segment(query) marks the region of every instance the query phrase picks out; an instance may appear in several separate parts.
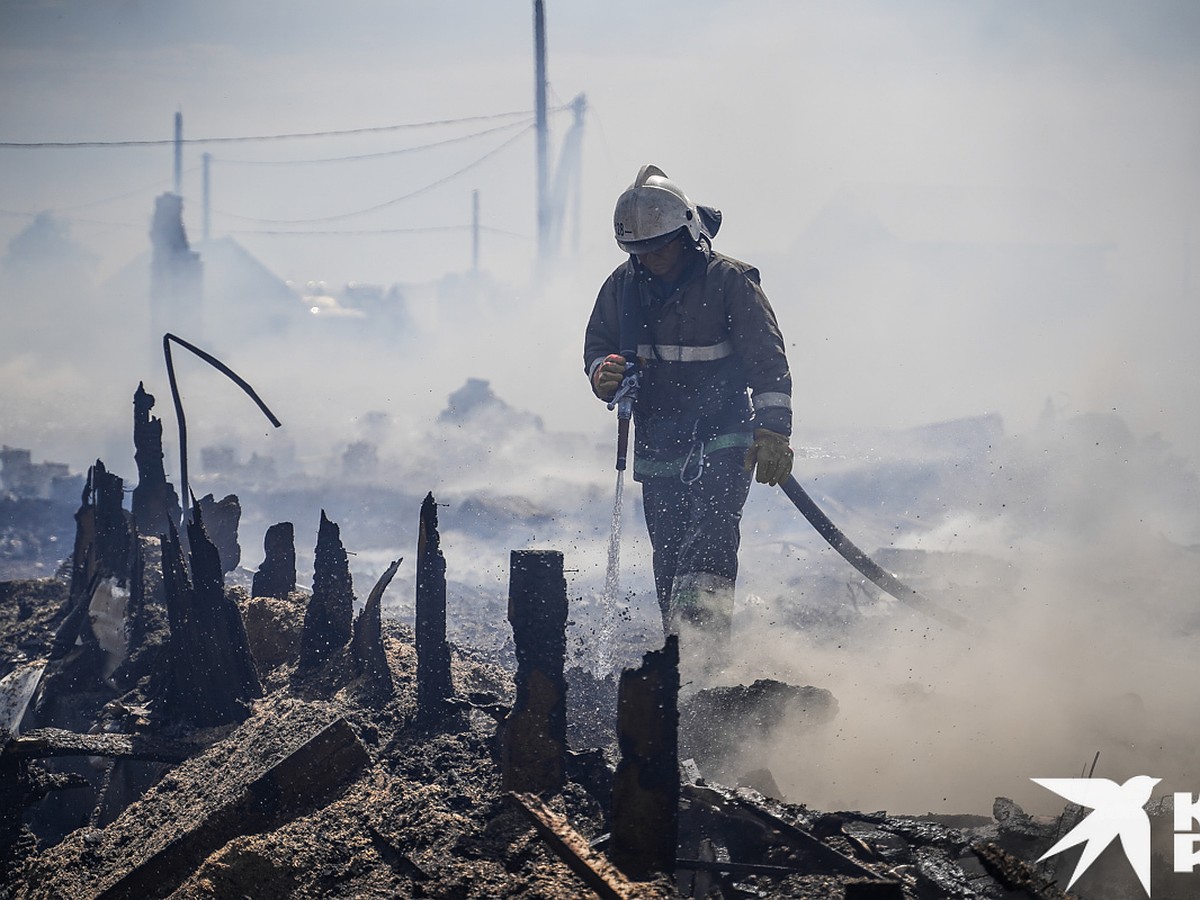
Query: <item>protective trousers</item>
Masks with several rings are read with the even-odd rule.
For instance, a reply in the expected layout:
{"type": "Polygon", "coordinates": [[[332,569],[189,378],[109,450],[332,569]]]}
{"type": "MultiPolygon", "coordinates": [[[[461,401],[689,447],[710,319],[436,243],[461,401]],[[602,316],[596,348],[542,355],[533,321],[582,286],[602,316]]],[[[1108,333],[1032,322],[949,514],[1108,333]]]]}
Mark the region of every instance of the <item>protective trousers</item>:
{"type": "Polygon", "coordinates": [[[744,470],[745,448],[737,447],[719,450],[704,457],[699,468],[692,467],[674,475],[645,478],[642,482],[644,512],[653,552],[653,567],[657,594],[666,633],[680,633],[682,627],[701,632],[708,641],[723,645],[729,637],[737,572],[741,516],[753,475],[744,470]]]}

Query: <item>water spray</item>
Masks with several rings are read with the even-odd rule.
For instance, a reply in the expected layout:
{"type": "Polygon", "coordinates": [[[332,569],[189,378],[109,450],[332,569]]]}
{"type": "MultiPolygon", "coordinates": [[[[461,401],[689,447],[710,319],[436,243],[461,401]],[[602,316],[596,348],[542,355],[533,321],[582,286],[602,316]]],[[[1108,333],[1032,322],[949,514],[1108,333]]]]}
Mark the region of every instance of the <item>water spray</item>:
{"type": "Polygon", "coordinates": [[[607,405],[609,409],[616,409],[618,425],[616,464],[617,471],[603,599],[603,619],[601,627],[597,663],[598,674],[603,677],[610,663],[609,651],[617,617],[616,611],[620,589],[619,569],[624,473],[627,466],[629,436],[633,408],[640,386],[641,374],[634,351],[625,352],[625,375],[617,391],[607,405]]]}

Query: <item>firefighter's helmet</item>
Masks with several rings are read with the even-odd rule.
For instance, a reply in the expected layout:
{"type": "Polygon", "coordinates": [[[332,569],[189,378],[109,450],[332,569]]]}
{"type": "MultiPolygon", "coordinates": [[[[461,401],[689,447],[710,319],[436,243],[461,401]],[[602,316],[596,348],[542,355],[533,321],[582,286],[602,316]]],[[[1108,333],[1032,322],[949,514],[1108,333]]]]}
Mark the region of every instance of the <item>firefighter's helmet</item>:
{"type": "Polygon", "coordinates": [[[699,241],[701,234],[701,223],[697,208],[682,190],[657,166],[645,165],[640,170],[634,182],[619,196],[614,213],[614,231],[616,241],[622,250],[635,255],[652,252],[664,246],[679,233],[686,231],[692,241],[699,241]]]}

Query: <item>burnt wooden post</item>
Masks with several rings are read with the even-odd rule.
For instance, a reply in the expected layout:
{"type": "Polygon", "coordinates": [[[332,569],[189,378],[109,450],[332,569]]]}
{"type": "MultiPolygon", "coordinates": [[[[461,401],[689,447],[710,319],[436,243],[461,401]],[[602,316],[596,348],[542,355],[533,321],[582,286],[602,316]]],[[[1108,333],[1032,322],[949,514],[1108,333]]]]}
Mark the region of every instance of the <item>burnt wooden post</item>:
{"type": "Polygon", "coordinates": [[[363,609],[355,620],[350,645],[350,655],[353,672],[357,676],[366,676],[374,689],[384,696],[390,697],[394,691],[394,684],[387,659],[382,636],[381,606],[383,594],[403,560],[399,558],[389,565],[372,590],[363,609]]]}
{"type": "Polygon", "coordinates": [[[328,520],[322,509],[315,553],[313,591],[306,611],[301,639],[299,665],[302,669],[316,666],[333,658],[351,639],[354,595],[347,554],[342,544],[338,525],[328,520]]]}
{"type": "Polygon", "coordinates": [[[287,600],[296,587],[296,559],[293,524],[288,521],[270,526],[264,536],[264,559],[253,579],[252,586],[252,597],[270,597],[287,600]]]}
{"type": "Polygon", "coordinates": [[[436,503],[430,492],[422,503],[418,531],[415,618],[417,665],[417,702],[419,715],[426,719],[441,714],[445,700],[453,695],[449,646],[446,639],[446,563],[440,547],[436,503]]]}
{"type": "Polygon", "coordinates": [[[192,578],[185,567],[179,536],[173,525],[163,545],[163,571],[170,635],[167,652],[168,666],[164,692],[168,717],[204,728],[244,720],[249,713],[249,700],[263,695],[237,604],[225,594],[218,553],[204,531],[201,515],[196,508],[187,529],[191,548],[192,578]]]}
{"type": "Polygon", "coordinates": [[[139,533],[146,535],[160,535],[167,532],[169,523],[178,523],[181,518],[180,502],[172,485],[167,481],[163,459],[162,434],[162,423],[160,419],[149,414],[155,403],[155,397],[146,391],[140,382],[133,399],[135,460],[138,472],[138,484],[132,494],[132,512],[139,533]]]}
{"type": "Polygon", "coordinates": [[[113,579],[122,586],[130,586],[136,540],[131,519],[123,508],[123,479],[108,472],[99,459],[89,471],[79,510],[75,513],[76,531],[72,559],[71,582],[65,617],[56,632],[51,650],[51,658],[59,659],[68,655],[76,645],[77,639],[90,646],[97,646],[88,616],[90,604],[97,587],[103,579],[113,579]]]}
{"type": "Polygon", "coordinates": [[[662,650],[646,653],[641,668],[623,670],[618,687],[618,739],[621,756],[615,774],[613,796],[612,840],[608,856],[631,879],[643,881],[674,872],[678,837],[679,783],[677,749],[679,666],[678,637],[670,634],[662,650]]]}
{"type": "Polygon", "coordinates": [[[238,529],[241,514],[240,501],[236,495],[230,494],[219,501],[210,493],[201,498],[196,504],[200,508],[206,524],[206,531],[211,542],[217,548],[222,572],[228,573],[236,569],[240,561],[241,550],[238,541],[238,529]]]}
{"type": "Polygon", "coordinates": [[[104,575],[116,577],[122,585],[128,585],[130,550],[132,542],[131,524],[123,507],[123,479],[107,471],[101,461],[97,460],[94,470],[93,487],[95,498],[97,560],[104,575]]]}
{"type": "Polygon", "coordinates": [[[502,785],[504,790],[533,793],[556,792],[565,784],[566,730],[565,630],[568,610],[562,552],[527,550],[511,552],[508,617],[513,629],[517,665],[515,704],[501,726],[501,751],[502,785]]]}
{"type": "Polygon", "coordinates": [[[115,577],[123,585],[128,585],[130,549],[133,542],[131,524],[123,507],[123,480],[118,476],[108,472],[101,460],[89,469],[87,481],[81,499],[81,505],[75,516],[77,526],[73,552],[71,596],[75,598],[92,584],[96,577],[115,577]]]}

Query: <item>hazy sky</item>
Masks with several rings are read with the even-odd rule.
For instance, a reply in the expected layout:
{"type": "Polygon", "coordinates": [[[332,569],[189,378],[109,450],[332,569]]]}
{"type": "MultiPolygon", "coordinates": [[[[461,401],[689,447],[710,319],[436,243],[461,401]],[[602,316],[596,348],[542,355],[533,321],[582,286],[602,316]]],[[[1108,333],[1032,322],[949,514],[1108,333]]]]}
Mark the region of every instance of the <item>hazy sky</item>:
{"type": "MultiPolygon", "coordinates": [[[[758,265],[785,334],[795,375],[796,446],[809,447],[828,428],[878,428],[880,456],[898,455],[885,430],[998,412],[1027,469],[1052,459],[1028,493],[944,497],[946,542],[960,541],[959,502],[982,518],[1029,514],[979,550],[999,547],[1032,571],[1029,604],[1113,630],[1111,656],[1079,640],[1089,665],[1114,671],[1121,653],[1172,670],[1195,655],[1191,637],[1165,641],[1159,616],[1129,602],[1124,556],[1159,538],[1187,545],[1198,531],[1191,496],[1200,449],[1200,280],[1200,3],[1114,0],[952,2],[945,0],[546,3],[552,104],[586,93],[580,250],[535,278],[533,104],[532,3],[527,0],[407,0],[140,2],[129,0],[0,0],[0,143],[169,140],[179,110],[187,139],[310,133],[458,120],[456,124],[317,138],[187,144],[183,157],[184,220],[193,241],[201,235],[201,153],[212,153],[212,236],[232,236],[284,280],[423,285],[470,267],[471,192],[478,189],[483,226],[480,266],[497,284],[479,309],[443,303],[431,289],[410,288],[414,333],[323,341],[265,334],[225,358],[272,406],[285,428],[270,430],[245,399],[181,367],[195,448],[250,433],[242,450],[320,464],[383,421],[397,446],[415,438],[467,377],[487,378],[504,402],[542,417],[548,427],[611,439],[613,417],[588,394],[579,347],[598,284],[622,259],[611,239],[611,205],[644,162],[659,164],[696,199],[725,211],[717,248],[758,265]],[[1130,428],[1081,428],[1032,428],[1047,403],[1063,414],[1116,412],[1130,428]],[[1169,529],[1141,508],[1161,505],[1186,522],[1169,529]],[[1169,474],[1136,475],[1146,457],[1169,474]],[[1154,626],[1138,646],[1125,633],[1154,626]],[[1079,523],[1106,530],[1095,543],[1079,523]],[[1080,571],[1105,584],[1074,585],[1080,571]]],[[[173,431],[161,360],[142,368],[128,348],[88,339],[74,296],[20,296],[0,277],[0,441],[80,469],[99,456],[131,481],[130,396],[143,377],[173,431]]],[[[154,197],[172,187],[172,148],[0,148],[0,259],[37,212],[51,210],[106,278],[146,251],[154,197]]],[[[606,507],[611,469],[532,432],[515,449],[478,433],[452,448],[421,446],[436,492],[436,460],[447,456],[494,491],[606,507]],[[586,502],[578,485],[604,483],[586,502]]],[[[1026,624],[1020,608],[1000,607],[998,655],[947,656],[945,684],[1007,686],[988,664],[1027,652],[1003,629],[1026,624]]],[[[1175,546],[1148,555],[1145,597],[1190,605],[1195,583],[1155,567],[1175,546]]],[[[1052,643],[1066,626],[1022,627],[1051,684],[1069,664],[1052,643]]],[[[886,532],[907,510],[858,507],[858,522],[886,532]]],[[[884,633],[902,668],[935,654],[884,633]]],[[[1060,753],[1073,770],[1098,744],[1069,734],[1060,753]]],[[[1157,669],[1144,680],[1151,711],[1172,700],[1157,669]]],[[[552,156],[557,159],[571,114],[552,115],[552,156]]],[[[1047,731],[1021,721],[994,741],[1004,757],[1015,734],[1047,731]]],[[[986,692],[969,699],[983,722],[996,719],[986,692]]],[[[802,453],[796,469],[803,482],[817,469],[802,453]]],[[[962,764],[990,758],[968,741],[962,764]]]]}
{"type": "MultiPolygon", "coordinates": [[[[556,295],[537,315],[561,384],[578,377],[578,336],[597,285],[620,258],[610,240],[611,203],[643,162],[660,164],[695,197],[726,211],[718,248],[757,264],[782,321],[809,406],[798,417],[815,425],[904,424],[999,411],[1014,430],[1027,426],[1048,399],[1070,410],[1119,409],[1140,433],[1163,432],[1194,458],[1200,433],[1194,398],[1200,191],[1200,7],[1189,2],[692,2],[547,5],[551,101],[560,105],[585,92],[589,103],[583,157],[582,250],[534,287],[534,140],[517,116],[346,137],[186,145],[184,159],[185,222],[193,240],[201,234],[200,154],[212,153],[212,234],[233,235],[280,277],[299,282],[424,282],[470,267],[471,191],[480,191],[483,269],[512,287],[514,308],[539,291],[556,295]],[[861,225],[823,233],[830,211],[854,210],[893,243],[872,246],[861,225]],[[312,162],[416,147],[494,129],[457,143],[368,159],[312,162]],[[812,246],[826,266],[814,272],[812,246]]],[[[177,109],[189,139],[355,129],[530,111],[533,103],[531,2],[216,2],[172,4],[5,0],[0,6],[0,140],[14,142],[170,139],[177,109]]],[[[171,186],[172,149],[159,147],[0,149],[0,249],[41,210],[54,210],[107,275],[144,250],[153,197],[171,186]]],[[[556,158],[571,115],[553,115],[552,156],[556,158]]],[[[549,421],[573,403],[565,392],[550,399],[549,421]]],[[[485,359],[465,368],[463,375],[487,375],[485,359]]]]}

